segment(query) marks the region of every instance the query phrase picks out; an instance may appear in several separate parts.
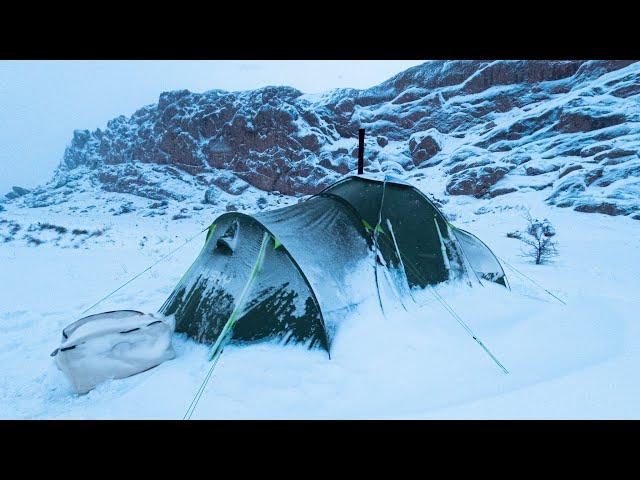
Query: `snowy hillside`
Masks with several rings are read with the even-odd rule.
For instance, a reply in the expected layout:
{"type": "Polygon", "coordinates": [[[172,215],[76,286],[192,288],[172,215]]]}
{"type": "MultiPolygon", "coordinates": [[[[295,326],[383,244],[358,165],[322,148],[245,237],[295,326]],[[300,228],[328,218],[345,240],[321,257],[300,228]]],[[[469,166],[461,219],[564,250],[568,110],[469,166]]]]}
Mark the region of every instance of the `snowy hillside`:
{"type": "Polygon", "coordinates": [[[478,198],[509,195],[517,191],[543,191],[547,203],[584,212],[639,216],[640,187],[640,62],[588,61],[435,61],[416,66],[368,90],[343,89],[312,97],[289,87],[271,87],[245,92],[210,91],[199,95],[185,90],[163,93],[157,104],[146,106],[127,118],[121,116],[110,121],[105,129],[75,132],[53,181],[23,198],[26,205],[37,206],[72,202],[74,192],[92,187],[111,192],[130,193],[158,202],[207,199],[207,203],[239,203],[247,187],[290,195],[310,195],[355,168],[358,127],[367,128],[367,171],[398,171],[412,178],[427,177],[440,180],[434,195],[471,195],[478,198]]]}
{"type": "Polygon", "coordinates": [[[113,119],[103,131],[76,131],[51,182],[30,192],[17,186],[0,203],[0,418],[182,418],[209,367],[206,347],[177,334],[174,339],[177,358],[129,379],[108,381],[86,395],[76,396],[49,354],[59,346],[61,329],[81,316],[81,311],[196,235],[195,239],[90,312],[129,308],[155,313],[199,253],[205,235],[196,236],[220,214],[233,209],[250,213],[295,203],[355,169],[358,127],[367,128],[367,171],[386,171],[410,182],[435,201],[451,222],[479,236],[502,260],[512,288],[442,284],[436,289],[511,371],[503,375],[427,289],[405,310],[388,308],[386,318],[377,313],[375,294],[355,313],[345,317],[335,338],[330,361],[324,351],[265,343],[227,347],[193,418],[640,418],[640,386],[635,379],[640,360],[640,328],[636,319],[640,304],[640,62],[478,62],[430,62],[408,70],[369,90],[339,90],[313,96],[280,86],[245,92],[170,92],[130,117],[113,119]],[[506,234],[524,228],[526,211],[553,221],[561,254],[548,265],[534,265],[521,254],[521,243],[506,234]],[[567,303],[563,305],[509,266],[533,278],[567,303]]]}

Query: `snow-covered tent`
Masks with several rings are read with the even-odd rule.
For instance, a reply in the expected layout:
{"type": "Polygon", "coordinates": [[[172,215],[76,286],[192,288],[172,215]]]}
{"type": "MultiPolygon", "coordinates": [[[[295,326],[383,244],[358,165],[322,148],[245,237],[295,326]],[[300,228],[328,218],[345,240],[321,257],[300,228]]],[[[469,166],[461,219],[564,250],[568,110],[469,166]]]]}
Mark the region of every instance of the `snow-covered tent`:
{"type": "Polygon", "coordinates": [[[379,286],[379,271],[405,288],[421,288],[451,279],[464,278],[470,281],[491,281],[507,286],[505,274],[498,261],[488,247],[473,235],[451,225],[433,203],[417,189],[398,179],[349,176],[309,199],[295,205],[253,215],[231,212],[220,215],[209,228],[205,244],[198,257],[161,308],[162,314],[175,316],[176,331],[183,332],[199,341],[215,343],[232,315],[236,317],[231,337],[237,342],[271,338],[306,343],[311,347],[320,347],[328,351],[339,320],[379,286]]]}

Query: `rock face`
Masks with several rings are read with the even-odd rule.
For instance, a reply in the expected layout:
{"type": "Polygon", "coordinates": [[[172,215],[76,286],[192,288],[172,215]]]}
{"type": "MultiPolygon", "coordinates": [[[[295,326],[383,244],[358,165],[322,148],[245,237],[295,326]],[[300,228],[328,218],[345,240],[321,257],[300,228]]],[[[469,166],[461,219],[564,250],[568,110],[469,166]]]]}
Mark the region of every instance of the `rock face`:
{"type": "Polygon", "coordinates": [[[434,129],[432,129],[425,132],[419,132],[412,135],[409,140],[409,151],[413,162],[415,166],[419,166],[442,150],[442,138],[438,131],[434,129]]]}
{"type": "Polygon", "coordinates": [[[340,89],[318,96],[308,96],[290,87],[270,87],[244,92],[209,91],[199,94],[185,90],[163,93],[157,104],[146,106],[127,118],[122,116],[109,121],[105,129],[75,132],[54,179],[54,187],[62,188],[80,174],[107,191],[130,193],[156,200],[182,200],[195,189],[203,201],[215,201],[213,187],[230,195],[239,195],[249,187],[290,195],[311,195],[357,167],[357,128],[367,128],[366,167],[368,171],[429,169],[427,175],[445,177],[446,193],[488,198],[517,191],[546,190],[548,203],[587,212],[636,215],[640,210],[640,176],[638,165],[640,146],[640,63],[617,61],[432,61],[405,71],[368,90],[340,89]]]}
{"type": "Polygon", "coordinates": [[[454,195],[472,195],[478,198],[482,197],[489,193],[490,188],[508,173],[509,168],[502,166],[495,166],[488,165],[468,169],[454,175],[446,188],[447,193],[454,195]]]}
{"type": "Polygon", "coordinates": [[[4,196],[8,199],[13,199],[27,194],[30,193],[30,190],[17,186],[13,186],[11,191],[4,196]]]}

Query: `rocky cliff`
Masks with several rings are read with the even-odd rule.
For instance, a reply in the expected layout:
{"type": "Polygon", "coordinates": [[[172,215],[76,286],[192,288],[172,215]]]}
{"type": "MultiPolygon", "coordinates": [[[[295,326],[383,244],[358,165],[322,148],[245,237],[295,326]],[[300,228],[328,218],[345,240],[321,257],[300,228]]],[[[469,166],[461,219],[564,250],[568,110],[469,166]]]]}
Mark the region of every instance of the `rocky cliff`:
{"type": "Polygon", "coordinates": [[[367,90],[340,89],[321,95],[307,95],[290,87],[269,87],[243,92],[211,91],[196,94],[185,90],[163,93],[156,104],[141,108],[130,117],[117,117],[97,131],[75,131],[52,183],[28,194],[32,206],[46,205],[53,198],[51,190],[72,189],[81,178],[106,191],[128,193],[162,202],[197,198],[209,203],[239,195],[249,188],[296,196],[314,193],[357,167],[357,128],[367,128],[366,169],[371,172],[388,171],[400,176],[440,178],[440,195],[467,195],[485,199],[518,191],[545,191],[547,203],[580,211],[640,217],[640,62],[620,61],[431,61],[405,71],[367,90]]]}

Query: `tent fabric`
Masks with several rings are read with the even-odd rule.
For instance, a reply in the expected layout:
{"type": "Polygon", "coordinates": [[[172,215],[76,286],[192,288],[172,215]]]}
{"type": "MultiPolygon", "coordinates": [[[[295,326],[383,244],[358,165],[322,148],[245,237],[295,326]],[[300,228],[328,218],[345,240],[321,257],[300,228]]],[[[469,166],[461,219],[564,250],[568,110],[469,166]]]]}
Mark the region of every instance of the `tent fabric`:
{"type": "MultiPolygon", "coordinates": [[[[251,269],[256,260],[265,228],[255,218],[234,212],[223,215],[216,220],[214,233],[210,233],[203,249],[197,259],[160,310],[163,314],[175,316],[176,330],[203,342],[215,342],[235,307],[235,299],[239,297],[249,277],[251,269]],[[234,227],[238,232],[238,246],[231,254],[223,237],[234,227]]],[[[319,344],[328,350],[328,341],[320,309],[305,277],[301,274],[297,265],[282,246],[276,248],[273,239],[268,246],[260,272],[253,284],[246,303],[243,307],[233,333],[233,339],[240,341],[255,341],[265,338],[278,337],[285,341],[309,341],[311,347],[319,344]]]]}
{"type": "Polygon", "coordinates": [[[506,285],[504,272],[494,255],[481,241],[469,233],[451,226],[439,210],[427,197],[407,183],[352,175],[336,183],[317,195],[295,205],[253,215],[231,212],[220,215],[211,226],[204,246],[195,262],[183,277],[159,312],[175,317],[176,329],[201,342],[215,342],[233,310],[254,265],[265,231],[271,236],[264,260],[233,330],[233,341],[240,342],[266,339],[300,343],[329,350],[341,319],[373,290],[364,284],[373,281],[373,267],[376,261],[394,273],[391,278],[404,278],[411,288],[422,288],[449,280],[472,276],[506,285]],[[377,242],[373,242],[375,229],[377,242]]]}
{"type": "Polygon", "coordinates": [[[459,243],[462,251],[476,275],[481,279],[498,283],[506,287],[508,286],[505,274],[498,260],[491,250],[479,239],[471,233],[456,227],[451,226],[451,229],[459,243]]]}
{"type": "MultiPolygon", "coordinates": [[[[457,261],[455,250],[451,248],[447,250],[447,260],[443,257],[440,238],[435,223],[437,221],[442,236],[448,242],[447,225],[446,220],[436,207],[414,188],[408,185],[389,181],[385,182],[364,177],[349,177],[327,188],[323,193],[336,195],[344,199],[356,209],[361,218],[374,227],[378,222],[378,216],[382,202],[381,217],[390,221],[405,263],[409,265],[406,274],[410,285],[422,287],[448,280],[447,261],[457,261]]],[[[396,266],[399,261],[385,221],[381,226],[379,247],[386,262],[396,266]]]]}
{"type": "Polygon", "coordinates": [[[255,215],[257,219],[281,242],[308,280],[323,315],[324,323],[329,339],[333,336],[340,316],[354,304],[360,303],[363,299],[358,290],[345,289],[350,274],[370,258],[370,253],[365,230],[355,213],[341,199],[320,195],[299,204],[255,215]]]}

